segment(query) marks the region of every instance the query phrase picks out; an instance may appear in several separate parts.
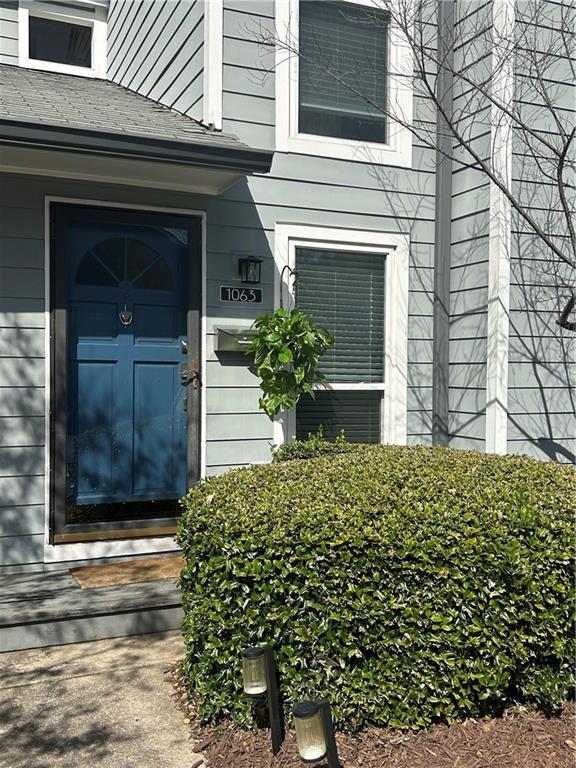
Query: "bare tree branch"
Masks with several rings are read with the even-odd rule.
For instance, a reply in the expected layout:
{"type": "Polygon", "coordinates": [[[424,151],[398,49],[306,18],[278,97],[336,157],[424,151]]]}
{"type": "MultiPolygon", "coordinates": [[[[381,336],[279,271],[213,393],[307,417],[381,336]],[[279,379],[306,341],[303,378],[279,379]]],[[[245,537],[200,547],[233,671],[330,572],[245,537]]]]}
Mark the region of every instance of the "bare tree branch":
{"type": "MultiPolygon", "coordinates": [[[[545,247],[551,259],[576,269],[576,168],[575,147],[576,130],[562,107],[562,96],[576,86],[557,78],[560,64],[569,66],[576,82],[575,31],[576,7],[563,2],[553,4],[532,0],[516,4],[516,19],[511,32],[495,31],[489,3],[454,5],[460,12],[451,41],[453,56],[446,56],[447,46],[442,46],[440,54],[435,44],[437,0],[372,0],[374,25],[388,25],[401,32],[413,58],[413,73],[390,72],[390,77],[400,84],[410,81],[414,94],[422,103],[421,113],[409,121],[389,98],[385,104],[377,103],[362,85],[366,69],[342,73],[334,68],[332,55],[320,55],[313,57],[299,49],[297,40],[283,38],[275,32],[261,31],[260,42],[274,46],[310,65],[348,91],[377,114],[409,131],[420,144],[447,158],[458,167],[478,171],[501,191],[520,219],[545,247]],[[532,166],[540,183],[545,181],[552,197],[549,212],[527,200],[523,180],[502,178],[493,163],[490,153],[477,146],[483,136],[492,137],[495,127],[490,123],[495,114],[511,124],[516,149],[532,166]],[[502,71],[514,67],[515,95],[493,88],[502,71]],[[448,109],[440,85],[442,72],[449,76],[454,96],[448,109]],[[422,109],[429,103],[433,112],[431,120],[423,119],[422,109]],[[446,136],[452,137],[452,150],[446,150],[446,136]]],[[[563,310],[559,322],[563,328],[574,330],[568,316],[574,309],[573,292],[569,311],[563,310]]],[[[354,11],[350,11],[348,20],[354,23],[354,11]]]]}

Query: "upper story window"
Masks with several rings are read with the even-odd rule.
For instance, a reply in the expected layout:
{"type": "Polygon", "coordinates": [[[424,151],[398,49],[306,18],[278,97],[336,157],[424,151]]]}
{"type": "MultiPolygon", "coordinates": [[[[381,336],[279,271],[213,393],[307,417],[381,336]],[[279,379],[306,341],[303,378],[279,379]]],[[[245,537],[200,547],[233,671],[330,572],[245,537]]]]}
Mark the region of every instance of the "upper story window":
{"type": "Polygon", "coordinates": [[[346,3],[321,0],[308,0],[300,4],[299,35],[299,129],[301,133],[386,144],[387,122],[385,115],[387,82],[388,15],[384,13],[346,3]]]}
{"type": "Polygon", "coordinates": [[[276,125],[278,150],[407,167],[411,165],[411,134],[406,125],[412,121],[412,59],[408,46],[399,30],[394,27],[387,12],[374,6],[371,0],[284,0],[276,3],[278,46],[276,73],[276,125]]]}
{"type": "Polygon", "coordinates": [[[29,59],[92,68],[92,26],[85,26],[39,17],[29,16],[29,59]]]}
{"type": "Polygon", "coordinates": [[[106,73],[106,4],[101,0],[77,0],[73,3],[64,1],[55,3],[51,0],[30,0],[21,3],[19,10],[19,59],[22,66],[58,72],[94,77],[104,77],[106,73]]]}

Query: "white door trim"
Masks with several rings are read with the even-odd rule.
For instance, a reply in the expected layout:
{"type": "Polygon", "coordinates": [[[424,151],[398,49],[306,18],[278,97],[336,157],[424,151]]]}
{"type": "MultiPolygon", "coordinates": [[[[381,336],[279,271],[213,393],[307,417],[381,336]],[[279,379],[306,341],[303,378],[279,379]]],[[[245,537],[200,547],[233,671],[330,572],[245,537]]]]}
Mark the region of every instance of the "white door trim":
{"type": "Polygon", "coordinates": [[[45,459],[44,500],[45,510],[44,533],[44,563],[54,563],[68,561],[97,559],[178,550],[174,538],[168,537],[114,540],[52,545],[50,541],[50,403],[51,397],[50,382],[51,360],[50,327],[50,205],[53,203],[122,209],[134,211],[145,211],[199,217],[202,222],[202,298],[201,321],[201,376],[203,384],[201,393],[200,436],[200,471],[202,478],[206,471],[206,263],[206,235],[207,213],[200,210],[134,204],[123,202],[46,195],[44,208],[45,224],[45,423],[45,459]]]}

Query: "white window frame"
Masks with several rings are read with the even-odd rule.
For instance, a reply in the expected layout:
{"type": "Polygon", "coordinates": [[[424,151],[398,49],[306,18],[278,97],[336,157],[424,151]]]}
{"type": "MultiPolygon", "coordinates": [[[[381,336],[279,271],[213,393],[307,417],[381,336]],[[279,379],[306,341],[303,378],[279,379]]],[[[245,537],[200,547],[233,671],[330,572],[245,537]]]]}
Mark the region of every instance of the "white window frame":
{"type": "MultiPolygon", "coordinates": [[[[385,300],[385,366],[383,383],[334,383],[329,386],[335,391],[360,391],[379,390],[383,392],[381,411],[381,443],[406,445],[407,435],[407,368],[408,322],[409,256],[410,241],[407,234],[344,229],[302,224],[276,223],[275,228],[275,308],[279,307],[281,294],[285,308],[294,307],[294,280],[288,276],[288,270],[283,271],[286,266],[295,267],[297,247],[344,251],[379,253],[386,259],[385,300]]],[[[279,445],[294,438],[296,429],[296,414],[294,409],[276,416],[274,427],[274,443],[279,445]]]]}
{"type": "Polygon", "coordinates": [[[20,0],[18,15],[19,29],[19,65],[24,67],[46,71],[96,78],[106,78],[106,48],[107,4],[101,0],[75,0],[74,6],[66,7],[65,0],[60,5],[54,5],[35,0],[20,0]],[[91,67],[85,67],[35,59],[29,57],[29,20],[31,16],[56,21],[92,27],[91,67]],[[86,10],[75,6],[84,5],[86,10]]]}
{"type": "MultiPolygon", "coordinates": [[[[299,67],[297,54],[299,41],[299,0],[276,0],[276,33],[280,41],[288,41],[293,51],[287,51],[282,44],[278,45],[276,55],[276,151],[290,152],[343,159],[375,164],[412,167],[412,135],[410,129],[388,118],[388,144],[359,141],[299,133],[298,128],[298,91],[299,67]]],[[[402,116],[405,123],[411,124],[413,113],[413,57],[404,34],[392,23],[389,34],[389,83],[388,96],[397,114],[402,116]]],[[[343,0],[352,5],[361,5],[374,9],[374,4],[369,0],[343,0]]]]}

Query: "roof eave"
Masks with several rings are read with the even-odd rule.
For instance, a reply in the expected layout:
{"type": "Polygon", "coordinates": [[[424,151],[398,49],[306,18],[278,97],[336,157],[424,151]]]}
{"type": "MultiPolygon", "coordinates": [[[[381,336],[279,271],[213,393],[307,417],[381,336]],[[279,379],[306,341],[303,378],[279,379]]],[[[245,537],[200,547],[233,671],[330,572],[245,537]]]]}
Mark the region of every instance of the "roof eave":
{"type": "Polygon", "coordinates": [[[65,151],[165,162],[191,166],[232,170],[248,174],[269,172],[274,152],[240,146],[217,146],[202,142],[182,141],[88,130],[79,130],[71,127],[0,119],[0,144],[38,149],[54,149],[65,151]]]}

